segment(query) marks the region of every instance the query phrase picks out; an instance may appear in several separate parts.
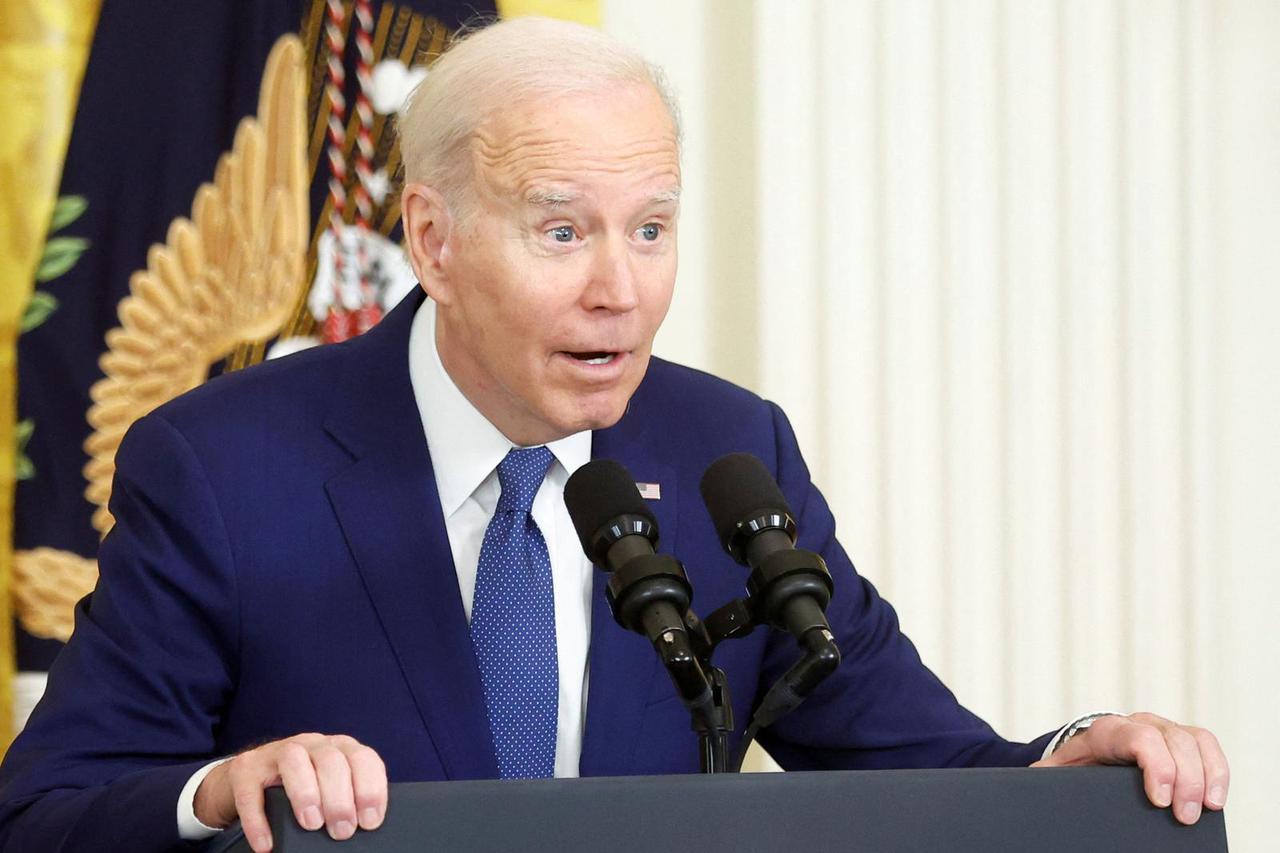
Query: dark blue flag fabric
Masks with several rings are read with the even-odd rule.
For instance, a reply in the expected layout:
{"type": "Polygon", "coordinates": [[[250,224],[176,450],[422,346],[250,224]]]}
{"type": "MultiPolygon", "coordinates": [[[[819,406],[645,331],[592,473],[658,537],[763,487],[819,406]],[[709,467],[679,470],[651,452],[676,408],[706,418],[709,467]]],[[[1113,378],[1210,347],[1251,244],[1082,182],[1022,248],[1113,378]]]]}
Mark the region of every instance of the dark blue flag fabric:
{"type": "MultiPolygon", "coordinates": [[[[392,116],[403,94],[460,25],[496,15],[492,2],[439,0],[336,3],[340,16],[322,0],[256,0],[252,2],[152,3],[104,2],[81,91],[61,183],[59,206],[37,280],[35,297],[48,310],[19,338],[19,432],[24,443],[14,522],[14,590],[19,670],[45,670],[70,631],[72,606],[96,579],[96,546],[111,520],[102,504],[122,421],[213,374],[263,359],[270,338],[311,343],[324,330],[327,305],[344,300],[331,268],[347,237],[333,238],[333,173],[338,168],[341,222],[367,221],[375,274],[359,281],[361,292],[388,303],[404,288],[402,272],[378,267],[377,253],[396,248],[397,198],[386,187],[400,160],[391,132],[392,116]],[[297,234],[297,297],[258,318],[251,298],[225,305],[210,302],[210,281],[251,280],[240,244],[287,245],[290,234],[297,234]],[[372,120],[364,124],[372,195],[363,211],[356,208],[361,47],[364,67],[378,82],[372,120]],[[294,174],[298,188],[295,218],[279,209],[293,204],[268,186],[256,196],[239,182],[246,174],[261,182],[294,174]],[[338,123],[338,164],[330,157],[332,94],[325,91],[338,70],[346,121],[338,123]],[[296,162],[261,147],[287,133],[300,140],[296,162]],[[166,366],[148,379],[136,369],[148,359],[166,366]],[[235,238],[220,254],[208,246],[223,231],[235,238]],[[173,290],[188,283],[192,295],[183,309],[173,290]],[[343,44],[342,65],[331,68],[332,45],[343,44]],[[290,123],[285,105],[301,104],[300,122],[290,123]],[[278,50],[288,33],[298,39],[291,52],[278,50]],[[245,118],[256,118],[258,128],[236,133],[245,118]],[[276,234],[257,241],[254,228],[276,234]],[[262,200],[255,213],[244,196],[262,200]],[[121,305],[133,287],[133,307],[121,305]]],[[[262,256],[267,279],[288,277],[288,263],[262,256]]]]}

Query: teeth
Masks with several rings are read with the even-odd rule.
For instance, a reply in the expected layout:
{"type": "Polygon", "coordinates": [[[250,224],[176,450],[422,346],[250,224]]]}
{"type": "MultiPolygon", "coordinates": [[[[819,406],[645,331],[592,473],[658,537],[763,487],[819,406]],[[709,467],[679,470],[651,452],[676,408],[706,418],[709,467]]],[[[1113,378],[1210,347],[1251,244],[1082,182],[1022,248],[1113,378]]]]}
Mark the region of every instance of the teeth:
{"type": "Polygon", "coordinates": [[[611,361],[613,358],[612,354],[605,355],[595,358],[591,358],[584,360],[589,364],[596,365],[605,364],[611,361]]]}

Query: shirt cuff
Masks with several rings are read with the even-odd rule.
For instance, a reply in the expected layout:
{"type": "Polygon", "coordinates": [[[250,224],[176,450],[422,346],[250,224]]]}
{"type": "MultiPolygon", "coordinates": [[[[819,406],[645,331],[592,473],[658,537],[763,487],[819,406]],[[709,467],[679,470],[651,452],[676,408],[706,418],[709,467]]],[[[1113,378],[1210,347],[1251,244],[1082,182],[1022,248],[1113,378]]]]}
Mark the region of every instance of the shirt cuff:
{"type": "Polygon", "coordinates": [[[192,775],[180,792],[177,802],[177,824],[180,838],[185,841],[199,841],[213,836],[224,830],[207,826],[196,817],[194,806],[194,800],[196,792],[203,780],[214,768],[230,759],[224,758],[209,763],[198,770],[192,775]]]}
{"type": "Polygon", "coordinates": [[[1047,759],[1060,747],[1073,736],[1086,729],[1097,719],[1107,716],[1128,716],[1122,712],[1114,711],[1098,711],[1083,715],[1074,719],[1061,729],[1057,733],[1050,741],[1043,752],[1041,760],[1047,759]]]}

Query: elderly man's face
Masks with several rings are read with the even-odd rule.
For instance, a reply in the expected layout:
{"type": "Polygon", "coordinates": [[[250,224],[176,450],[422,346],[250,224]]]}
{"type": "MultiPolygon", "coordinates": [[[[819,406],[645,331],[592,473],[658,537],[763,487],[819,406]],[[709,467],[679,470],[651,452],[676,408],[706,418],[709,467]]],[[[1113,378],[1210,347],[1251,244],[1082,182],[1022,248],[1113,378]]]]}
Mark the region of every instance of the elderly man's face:
{"type": "Polygon", "coordinates": [[[440,241],[435,268],[423,283],[440,304],[436,338],[445,368],[471,402],[515,443],[540,444],[585,429],[603,428],[618,421],[646,370],[654,336],[669,306],[677,267],[676,234],[680,172],[675,129],[659,97],[651,88],[635,85],[589,94],[570,95],[509,110],[481,127],[472,145],[475,185],[470,214],[440,241]]]}

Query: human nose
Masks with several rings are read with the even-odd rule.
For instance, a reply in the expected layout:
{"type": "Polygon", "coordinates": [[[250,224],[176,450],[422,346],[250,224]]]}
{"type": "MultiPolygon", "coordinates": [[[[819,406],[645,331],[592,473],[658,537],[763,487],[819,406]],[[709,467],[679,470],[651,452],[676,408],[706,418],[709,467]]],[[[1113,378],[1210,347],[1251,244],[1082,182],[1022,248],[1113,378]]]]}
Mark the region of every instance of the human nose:
{"type": "Polygon", "coordinates": [[[624,313],[638,307],[638,293],[636,276],[625,240],[613,238],[598,243],[592,259],[588,283],[583,293],[584,303],[589,310],[603,309],[613,313],[624,313]]]}

